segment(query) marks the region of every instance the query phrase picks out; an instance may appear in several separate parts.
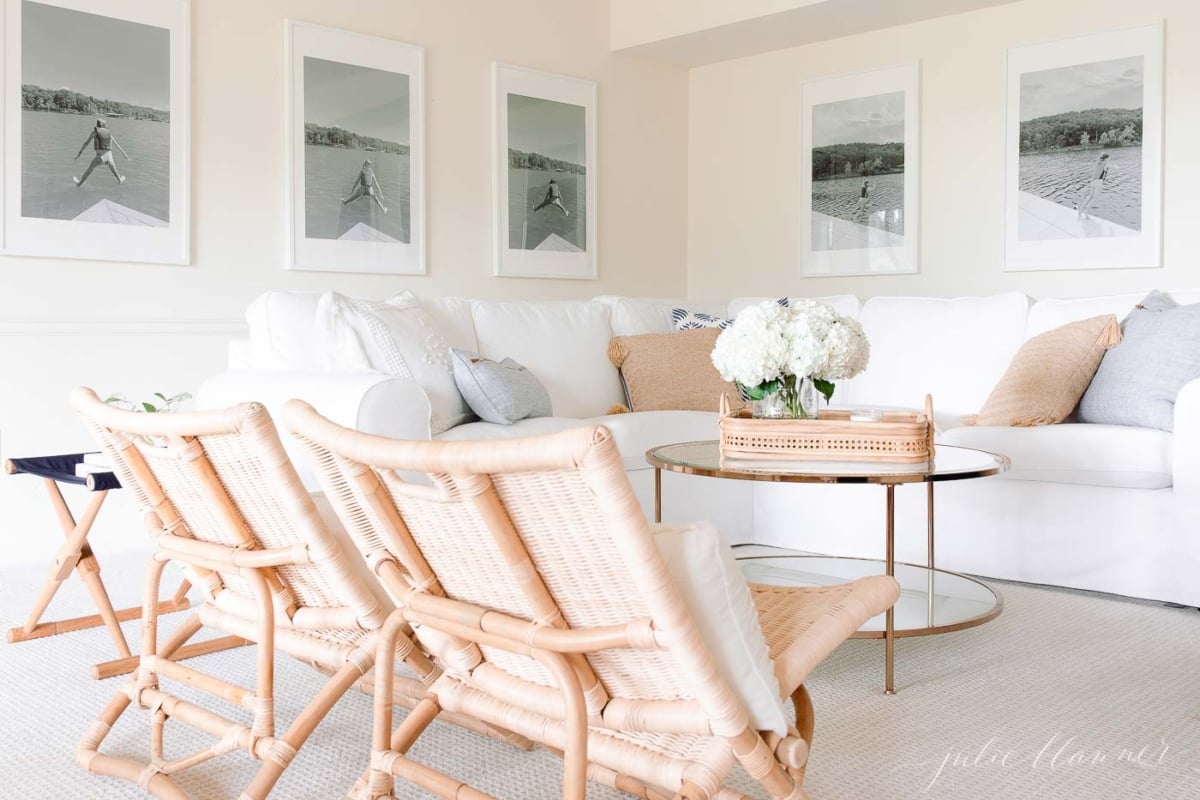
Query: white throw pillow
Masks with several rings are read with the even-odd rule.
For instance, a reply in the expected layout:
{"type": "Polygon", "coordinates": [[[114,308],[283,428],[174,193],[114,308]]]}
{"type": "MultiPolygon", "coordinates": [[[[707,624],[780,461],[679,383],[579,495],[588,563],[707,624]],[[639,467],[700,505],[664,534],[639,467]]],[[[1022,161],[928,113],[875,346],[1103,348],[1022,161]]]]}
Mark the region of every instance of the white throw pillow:
{"type": "Polygon", "coordinates": [[[680,525],[652,525],[656,545],[666,564],[674,584],[686,603],[697,626],[722,675],[745,706],[754,729],[786,735],[787,725],[779,685],[749,588],[725,536],[709,522],[696,522],[680,525]]]}
{"type": "Polygon", "coordinates": [[[407,290],[385,301],[346,298],[335,292],[323,294],[318,316],[327,329],[329,346],[338,352],[344,369],[366,368],[411,379],[425,391],[431,407],[430,434],[435,436],[457,425],[472,420],[473,416],[455,383],[448,342],[430,314],[423,308],[416,296],[407,290]],[[354,340],[360,344],[361,355],[355,356],[354,340]]]}

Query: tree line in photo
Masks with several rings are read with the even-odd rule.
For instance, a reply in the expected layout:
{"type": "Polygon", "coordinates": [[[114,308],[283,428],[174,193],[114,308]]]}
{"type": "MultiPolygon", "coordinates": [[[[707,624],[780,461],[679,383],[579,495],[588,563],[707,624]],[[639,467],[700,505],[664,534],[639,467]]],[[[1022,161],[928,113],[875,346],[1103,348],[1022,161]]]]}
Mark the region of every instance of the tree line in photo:
{"type": "Polygon", "coordinates": [[[1021,123],[1020,142],[1021,152],[1029,152],[1096,147],[1105,148],[1140,145],[1142,141],[1142,109],[1125,109],[1105,108],[1069,112],[1037,118],[1021,123]]]}
{"type": "Polygon", "coordinates": [[[812,148],[812,179],[817,180],[856,176],[866,176],[904,171],[904,142],[889,142],[880,144],[866,143],[846,143],[812,148]]]}
{"type": "Polygon", "coordinates": [[[327,127],[305,122],[304,128],[306,144],[311,145],[383,152],[404,155],[409,155],[409,145],[363,135],[338,127],[327,127]]]}
{"type": "Polygon", "coordinates": [[[25,110],[109,117],[120,117],[161,122],[169,122],[170,115],[168,110],[159,109],[113,100],[98,98],[67,89],[50,89],[25,83],[22,87],[22,105],[25,110]]]}
{"type": "Polygon", "coordinates": [[[509,148],[509,168],[551,171],[558,171],[581,175],[586,174],[585,166],[570,162],[551,158],[539,153],[531,153],[509,148]]]}

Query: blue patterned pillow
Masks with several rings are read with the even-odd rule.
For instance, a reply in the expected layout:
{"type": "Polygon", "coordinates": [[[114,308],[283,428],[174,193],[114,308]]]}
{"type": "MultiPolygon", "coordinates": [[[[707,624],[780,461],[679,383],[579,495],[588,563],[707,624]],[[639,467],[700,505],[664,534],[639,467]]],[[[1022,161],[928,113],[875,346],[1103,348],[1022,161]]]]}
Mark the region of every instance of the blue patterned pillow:
{"type": "MultiPolygon", "coordinates": [[[[704,313],[692,311],[682,308],[673,308],[671,314],[675,330],[679,331],[710,328],[718,328],[723,329],[728,328],[734,320],[704,313]]],[[[776,299],[777,304],[783,307],[789,307],[789,300],[786,296],[776,299]]]]}

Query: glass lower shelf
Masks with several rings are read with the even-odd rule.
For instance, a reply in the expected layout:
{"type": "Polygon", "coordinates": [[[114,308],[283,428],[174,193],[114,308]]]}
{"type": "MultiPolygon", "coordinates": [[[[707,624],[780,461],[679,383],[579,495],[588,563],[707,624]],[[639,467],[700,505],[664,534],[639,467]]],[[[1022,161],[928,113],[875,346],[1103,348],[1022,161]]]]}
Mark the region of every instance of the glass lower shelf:
{"type": "MultiPolygon", "coordinates": [[[[895,606],[894,627],[896,637],[931,635],[959,630],[980,625],[998,616],[1004,606],[1001,595],[980,581],[957,573],[898,562],[895,566],[895,576],[901,587],[901,595],[895,606]]],[[[819,556],[749,556],[738,560],[747,581],[761,584],[798,587],[832,585],[886,572],[881,560],[819,556]]],[[[854,638],[883,638],[885,629],[885,615],[881,614],[867,621],[856,634],[854,638]]]]}

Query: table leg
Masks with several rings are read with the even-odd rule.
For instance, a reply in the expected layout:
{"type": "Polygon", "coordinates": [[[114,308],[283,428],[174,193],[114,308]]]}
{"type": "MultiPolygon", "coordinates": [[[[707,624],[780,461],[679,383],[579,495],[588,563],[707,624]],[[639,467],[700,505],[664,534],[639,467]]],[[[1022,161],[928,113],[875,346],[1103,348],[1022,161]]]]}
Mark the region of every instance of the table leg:
{"type": "MultiPolygon", "coordinates": [[[[895,571],[895,544],[894,540],[895,502],[895,486],[889,483],[886,487],[886,574],[894,579],[895,571]]],[[[894,683],[894,654],[895,641],[894,618],[894,605],[886,610],[885,647],[885,694],[890,695],[895,694],[894,683]]]]}
{"type": "Polygon", "coordinates": [[[927,492],[927,560],[927,625],[934,628],[935,565],[934,522],[934,482],[929,480],[926,484],[927,492]]]}
{"type": "Polygon", "coordinates": [[[656,467],[654,471],[654,489],[655,493],[654,514],[654,519],[655,523],[662,523],[662,512],[661,497],[662,491],[661,486],[662,474],[661,469],[656,467]]]}

